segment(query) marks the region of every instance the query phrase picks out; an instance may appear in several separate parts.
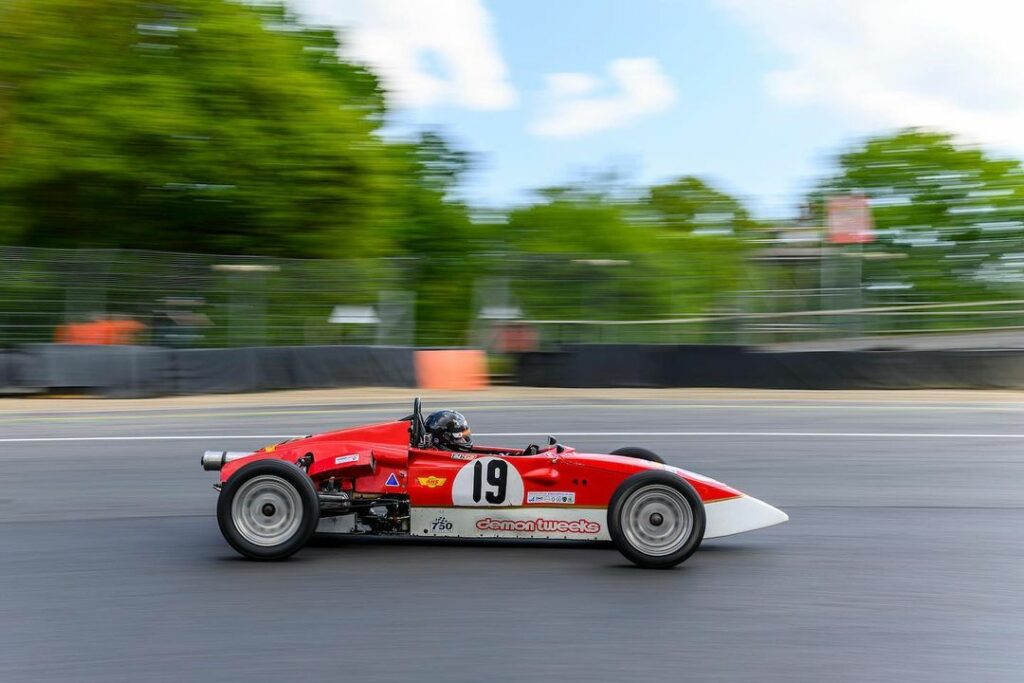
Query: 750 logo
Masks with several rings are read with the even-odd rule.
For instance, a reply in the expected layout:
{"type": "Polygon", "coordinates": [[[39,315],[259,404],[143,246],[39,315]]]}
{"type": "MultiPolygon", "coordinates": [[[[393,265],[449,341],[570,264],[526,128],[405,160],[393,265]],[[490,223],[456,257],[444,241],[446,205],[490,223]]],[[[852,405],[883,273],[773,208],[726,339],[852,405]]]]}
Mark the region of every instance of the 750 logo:
{"type": "Polygon", "coordinates": [[[441,531],[450,531],[453,529],[453,525],[445,516],[440,516],[431,521],[431,530],[436,532],[441,531]]]}

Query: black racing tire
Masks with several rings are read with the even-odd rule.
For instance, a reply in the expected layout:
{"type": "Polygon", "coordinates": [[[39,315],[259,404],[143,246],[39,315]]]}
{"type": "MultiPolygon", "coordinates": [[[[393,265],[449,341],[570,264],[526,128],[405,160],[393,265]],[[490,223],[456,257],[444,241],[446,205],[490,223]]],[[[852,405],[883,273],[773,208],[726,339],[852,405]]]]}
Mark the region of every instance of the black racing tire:
{"type": "Polygon", "coordinates": [[[705,509],[699,495],[689,483],[674,473],[662,471],[646,471],[633,475],[622,482],[613,495],[608,508],[608,526],[610,535],[618,550],[628,559],[640,567],[663,569],[674,567],[684,561],[698,549],[703,539],[706,523],[705,509]]]}
{"type": "Polygon", "coordinates": [[[279,460],[262,460],[245,465],[225,482],[217,501],[217,520],[223,536],[236,551],[247,558],[257,560],[281,560],[291,556],[306,544],[314,532],[319,521],[319,500],[312,481],[302,470],[293,464],[279,460]]]}
{"type": "Polygon", "coordinates": [[[629,457],[654,462],[662,464],[666,464],[664,460],[657,454],[647,449],[636,447],[623,447],[612,452],[611,455],[629,457]]]}

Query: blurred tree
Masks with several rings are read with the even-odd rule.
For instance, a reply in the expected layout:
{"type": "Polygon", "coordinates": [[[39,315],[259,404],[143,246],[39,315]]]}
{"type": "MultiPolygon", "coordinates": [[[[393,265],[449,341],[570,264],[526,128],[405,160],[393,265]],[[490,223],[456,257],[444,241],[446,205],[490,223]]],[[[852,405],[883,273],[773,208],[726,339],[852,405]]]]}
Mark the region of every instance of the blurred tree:
{"type": "Polygon", "coordinates": [[[911,129],[868,140],[838,158],[839,172],[819,184],[808,200],[816,217],[824,221],[826,197],[860,191],[870,197],[878,241],[876,248],[902,258],[865,261],[865,280],[886,278],[909,281],[917,298],[938,299],[990,296],[989,290],[1024,283],[1024,260],[1014,256],[1024,250],[1024,172],[1017,160],[999,158],[974,147],[957,144],[950,134],[911,129]]]}
{"type": "MultiPolygon", "coordinates": [[[[613,200],[604,191],[596,192],[586,187],[560,187],[540,191],[541,203],[511,211],[505,234],[510,252],[530,257],[527,262],[513,260],[508,266],[533,275],[518,279],[516,290],[530,317],[546,319],[635,320],[682,316],[709,310],[735,289],[739,279],[742,257],[742,243],[732,235],[703,235],[694,230],[680,232],[680,225],[642,201],[613,200]]],[[[669,328],[616,328],[615,340],[670,338],[697,339],[702,331],[697,326],[686,328],[681,337],[669,336],[669,328]]],[[[693,197],[691,215],[703,214],[699,198],[693,197]]],[[[707,193],[720,206],[726,196],[707,193]]]]}
{"type": "Polygon", "coordinates": [[[540,202],[511,211],[504,235],[512,258],[504,265],[514,282],[513,290],[529,318],[542,319],[602,319],[639,318],[647,314],[643,307],[627,306],[623,309],[623,301],[635,302],[650,289],[645,281],[630,276],[634,267],[630,254],[644,251],[651,246],[652,233],[631,223],[625,206],[612,202],[605,194],[578,187],[559,187],[539,190],[540,202]]]}
{"type": "Polygon", "coordinates": [[[509,223],[505,234],[513,251],[538,254],[582,254],[597,258],[613,258],[636,252],[649,251],[654,245],[652,232],[645,230],[630,220],[631,206],[611,200],[605,193],[594,192],[585,187],[558,187],[539,190],[541,202],[514,210],[509,213],[509,223]]]}
{"type": "Polygon", "coordinates": [[[474,313],[472,309],[474,279],[485,274],[485,263],[472,257],[485,246],[489,233],[487,226],[472,224],[467,206],[454,197],[459,182],[472,166],[472,156],[456,149],[439,132],[425,131],[416,141],[394,146],[397,161],[405,166],[401,176],[410,180],[393,202],[394,226],[391,232],[396,252],[402,255],[401,263],[408,282],[416,293],[417,342],[422,345],[460,345],[466,343],[466,333],[474,313]]]}
{"type": "Polygon", "coordinates": [[[412,156],[416,167],[411,177],[415,178],[422,187],[448,197],[454,191],[465,174],[471,170],[473,163],[472,155],[456,148],[438,132],[429,130],[421,133],[418,140],[411,147],[412,156]]]}
{"type": "Polygon", "coordinates": [[[29,245],[122,247],[279,255],[322,256],[378,253],[387,246],[387,234],[374,228],[402,183],[395,175],[394,157],[374,134],[384,114],[384,96],[375,76],[361,67],[338,60],[334,34],[302,27],[278,4],[250,5],[222,0],[50,0],[8,0],[0,4],[0,226],[0,238],[29,245]]]}
{"type": "Polygon", "coordinates": [[[668,183],[651,187],[647,192],[646,203],[660,225],[669,230],[701,234],[743,234],[755,228],[757,224],[738,200],[713,188],[699,178],[692,176],[685,176],[668,183]]]}

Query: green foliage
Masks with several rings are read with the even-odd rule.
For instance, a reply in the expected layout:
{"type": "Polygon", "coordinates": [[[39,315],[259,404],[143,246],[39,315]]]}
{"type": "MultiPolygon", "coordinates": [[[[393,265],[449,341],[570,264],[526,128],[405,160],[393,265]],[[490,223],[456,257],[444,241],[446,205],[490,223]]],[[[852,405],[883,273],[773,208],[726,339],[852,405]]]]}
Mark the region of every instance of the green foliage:
{"type": "Polygon", "coordinates": [[[892,257],[865,261],[865,280],[901,280],[913,285],[915,298],[940,301],[992,296],[992,290],[1016,287],[1024,280],[1024,263],[1006,256],[1019,253],[1024,245],[1024,174],[1019,161],[994,157],[980,149],[957,144],[950,135],[912,129],[869,140],[839,157],[839,174],[823,182],[809,198],[817,217],[824,218],[824,199],[829,195],[863,192],[871,199],[873,217],[880,241],[868,249],[883,252],[892,257]]]}
{"type": "Polygon", "coordinates": [[[374,134],[383,111],[382,93],[371,73],[335,58],[337,44],[329,32],[303,29],[277,5],[253,7],[219,0],[170,0],[158,4],[136,0],[12,0],[0,5],[0,147],[0,221],[18,243],[47,246],[115,246],[197,251],[324,256],[378,251],[384,246],[371,227],[381,214],[390,182],[389,155],[374,134]]]}
{"type": "MultiPolygon", "coordinates": [[[[542,190],[537,204],[511,211],[505,224],[473,222],[457,190],[474,159],[433,131],[407,142],[388,141],[378,133],[386,115],[385,95],[373,72],[339,58],[335,32],[303,25],[278,2],[235,2],[227,0],[0,0],[0,243],[47,247],[140,249],[211,254],[343,259],[340,273],[328,265],[290,261],[257,276],[209,269],[224,257],[198,258],[180,283],[182,295],[206,295],[217,324],[210,343],[293,342],[297,339],[330,341],[335,329],[324,321],[334,303],[374,305],[383,291],[415,292],[416,341],[421,344],[464,344],[474,316],[474,291],[481,278],[509,276],[529,315],[544,318],[636,319],[709,310],[738,282],[742,235],[755,225],[739,202],[694,178],[684,177],[626,201],[615,198],[615,179],[594,179],[585,186],[542,190]],[[265,316],[288,323],[265,329],[220,321],[227,312],[240,320],[265,316]]],[[[170,291],[141,290],[122,311],[140,315],[170,291]]],[[[104,302],[82,301],[81,313],[104,302]]],[[[59,289],[46,294],[59,303],[59,289]]],[[[98,283],[107,275],[89,274],[98,283]]]]}
{"type": "MultiPolygon", "coordinates": [[[[377,291],[355,285],[363,279],[376,284],[402,276],[401,287],[416,289],[421,343],[463,343],[470,314],[468,303],[473,273],[455,262],[466,257],[474,234],[466,207],[448,198],[471,159],[433,132],[412,143],[386,143],[377,133],[385,114],[385,97],[376,77],[363,67],[340,60],[334,32],[303,26],[278,3],[247,4],[220,0],[169,0],[159,3],[136,0],[10,0],[0,4],[0,242],[51,247],[111,247],[207,253],[348,259],[345,271],[333,279],[316,271],[323,288],[295,301],[294,277],[305,271],[292,262],[287,272],[258,279],[269,295],[262,305],[291,316],[299,327],[325,318],[334,303],[376,304],[377,291]],[[394,256],[367,271],[353,269],[361,256],[394,256]]],[[[247,279],[227,275],[224,287],[247,284],[247,279]]]]}
{"type": "Polygon", "coordinates": [[[545,192],[546,201],[510,212],[507,233],[510,248],[517,252],[543,254],[586,254],[596,258],[611,258],[621,255],[651,250],[654,245],[652,232],[630,221],[629,207],[614,202],[604,195],[590,195],[583,190],[569,189],[552,189],[545,192]]]}
{"type": "MultiPolygon", "coordinates": [[[[613,201],[608,195],[577,188],[555,188],[541,194],[547,200],[511,212],[506,232],[510,252],[532,258],[514,262],[527,277],[516,278],[516,292],[530,317],[539,319],[600,320],[635,320],[685,316],[705,312],[719,304],[738,284],[744,249],[742,241],[730,236],[706,235],[680,229],[647,202],[613,201]]],[[[651,330],[624,327],[615,333],[618,340],[650,338],[651,330]]],[[[687,328],[699,338],[701,327],[687,328]]]]}
{"type": "Polygon", "coordinates": [[[647,192],[646,203],[658,224],[667,229],[680,232],[707,234],[744,234],[755,228],[756,223],[738,200],[713,188],[699,178],[685,175],[672,182],[651,187],[647,192]]]}
{"type": "Polygon", "coordinates": [[[633,255],[651,251],[653,232],[630,222],[625,208],[605,198],[570,189],[550,189],[545,194],[548,201],[511,211],[506,232],[509,250],[518,257],[514,263],[521,276],[514,279],[516,296],[522,301],[528,317],[544,319],[612,319],[642,315],[649,305],[658,305],[650,297],[659,295],[646,278],[637,277],[633,255]]]}
{"type": "Polygon", "coordinates": [[[438,133],[424,132],[415,143],[395,147],[396,161],[402,165],[402,177],[410,179],[392,201],[392,222],[387,228],[396,253],[402,255],[401,266],[408,287],[414,291],[416,297],[417,343],[424,345],[461,345],[467,343],[466,333],[474,313],[471,307],[473,286],[476,278],[484,274],[484,268],[472,260],[474,254],[483,244],[486,230],[471,223],[466,206],[450,197],[472,162],[470,155],[455,149],[438,133]]]}

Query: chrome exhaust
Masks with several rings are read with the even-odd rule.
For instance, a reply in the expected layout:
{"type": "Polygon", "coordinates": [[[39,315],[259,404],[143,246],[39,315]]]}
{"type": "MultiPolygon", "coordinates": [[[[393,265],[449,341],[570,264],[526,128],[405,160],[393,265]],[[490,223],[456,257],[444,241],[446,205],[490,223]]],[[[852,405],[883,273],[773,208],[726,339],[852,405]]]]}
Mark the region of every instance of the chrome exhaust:
{"type": "Polygon", "coordinates": [[[251,455],[251,452],[208,451],[205,451],[201,458],[201,463],[204,470],[211,471],[219,471],[227,463],[251,455]]]}

